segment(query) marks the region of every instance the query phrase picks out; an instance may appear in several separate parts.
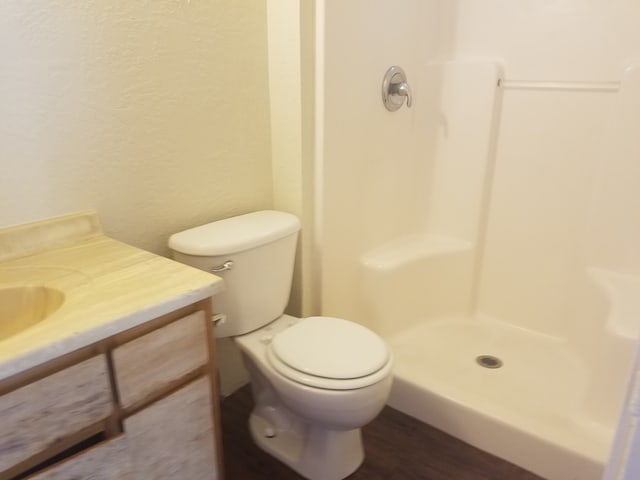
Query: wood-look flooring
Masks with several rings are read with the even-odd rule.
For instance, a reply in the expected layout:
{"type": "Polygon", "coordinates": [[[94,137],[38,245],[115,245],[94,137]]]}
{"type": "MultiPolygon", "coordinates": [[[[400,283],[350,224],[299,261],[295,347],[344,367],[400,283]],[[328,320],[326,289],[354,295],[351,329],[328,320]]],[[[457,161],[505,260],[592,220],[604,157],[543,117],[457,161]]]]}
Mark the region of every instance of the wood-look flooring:
{"type": "MultiPolygon", "coordinates": [[[[387,406],[378,418],[362,429],[366,455],[364,463],[355,473],[348,477],[349,480],[542,480],[540,477],[462,442],[444,433],[387,406]]],[[[221,409],[226,480],[302,480],[302,477],[254,445],[249,433],[247,422],[253,403],[250,389],[247,385],[224,400],[221,409]]]]}

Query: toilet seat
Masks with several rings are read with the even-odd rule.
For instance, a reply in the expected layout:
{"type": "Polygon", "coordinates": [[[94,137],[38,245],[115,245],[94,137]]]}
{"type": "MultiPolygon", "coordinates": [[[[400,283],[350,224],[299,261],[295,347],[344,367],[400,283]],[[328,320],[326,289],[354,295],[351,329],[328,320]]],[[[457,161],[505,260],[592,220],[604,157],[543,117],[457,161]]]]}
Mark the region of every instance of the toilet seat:
{"type": "Polygon", "coordinates": [[[362,388],[380,381],[388,375],[391,366],[389,349],[383,340],[371,331],[356,323],[333,317],[308,317],[275,335],[269,345],[267,352],[267,358],[274,369],[289,379],[307,386],[326,389],[343,390],[362,388]]]}

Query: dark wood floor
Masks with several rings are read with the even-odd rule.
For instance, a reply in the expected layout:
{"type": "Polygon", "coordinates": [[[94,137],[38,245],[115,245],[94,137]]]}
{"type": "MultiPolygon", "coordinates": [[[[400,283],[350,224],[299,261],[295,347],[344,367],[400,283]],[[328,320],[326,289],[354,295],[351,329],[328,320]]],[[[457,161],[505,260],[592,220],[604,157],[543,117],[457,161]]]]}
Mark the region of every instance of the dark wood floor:
{"type": "MultiPolygon", "coordinates": [[[[426,425],[396,410],[386,407],[378,418],[363,429],[366,458],[360,469],[350,476],[348,480],[542,480],[538,476],[470,446],[440,431],[426,425]]],[[[251,391],[247,386],[222,401],[223,444],[225,460],[226,480],[302,480],[301,476],[262,451],[253,444],[246,424],[252,405],[251,391]]]]}

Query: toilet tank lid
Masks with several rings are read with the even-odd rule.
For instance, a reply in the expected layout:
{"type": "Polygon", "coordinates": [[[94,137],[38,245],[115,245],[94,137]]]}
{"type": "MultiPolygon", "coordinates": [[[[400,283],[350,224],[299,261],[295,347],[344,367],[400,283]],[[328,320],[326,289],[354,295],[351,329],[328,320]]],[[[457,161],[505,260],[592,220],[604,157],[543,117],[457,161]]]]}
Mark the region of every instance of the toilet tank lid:
{"type": "Polygon", "coordinates": [[[295,215],[279,211],[265,210],[228,218],[189,229],[172,235],[169,239],[169,247],[173,250],[185,254],[197,256],[213,256],[230,254],[243,251],[281,239],[300,230],[300,222],[295,215]]]}

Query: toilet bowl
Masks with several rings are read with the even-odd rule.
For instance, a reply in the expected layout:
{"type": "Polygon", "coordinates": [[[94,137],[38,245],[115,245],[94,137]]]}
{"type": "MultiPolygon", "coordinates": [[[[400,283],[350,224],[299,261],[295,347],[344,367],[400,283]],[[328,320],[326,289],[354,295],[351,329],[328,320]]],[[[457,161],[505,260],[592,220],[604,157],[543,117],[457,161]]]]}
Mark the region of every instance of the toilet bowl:
{"type": "MultiPolygon", "coordinates": [[[[312,367],[319,367],[321,363],[305,362],[303,356],[295,357],[295,353],[287,350],[288,343],[310,330],[327,339],[333,335],[345,334],[342,328],[336,328],[336,320],[345,323],[340,327],[356,327],[349,338],[357,343],[359,333],[363,334],[361,339],[366,344],[371,332],[354,323],[329,317],[312,317],[304,320],[285,315],[265,327],[234,339],[243,354],[247,368],[251,375],[255,406],[250,419],[250,428],[253,439],[260,447],[285,463],[302,475],[311,479],[342,479],[356,470],[364,458],[360,428],[376,417],[385,405],[391,386],[392,355],[385,345],[368,345],[372,350],[367,352],[365,348],[353,348],[355,364],[362,372],[367,362],[357,353],[368,353],[366,360],[372,360],[365,375],[349,378],[357,369],[347,367],[341,370],[334,367],[341,361],[348,361],[348,351],[333,344],[323,344],[313,337],[308,337],[308,344],[297,343],[301,351],[306,346],[333,358],[332,366],[328,370],[319,372],[344,378],[329,378],[308,373],[312,367]],[[278,346],[292,357],[288,361],[299,361],[306,367],[306,371],[296,369],[279,358],[278,346]],[[327,325],[326,330],[320,325],[324,320],[327,325]]],[[[347,339],[342,337],[344,346],[347,339]]]]}
{"type": "Polygon", "coordinates": [[[391,388],[393,356],[385,342],[373,332],[356,323],[333,317],[309,317],[300,319],[283,313],[289,299],[297,239],[300,223],[295,216],[283,212],[260,211],[215,222],[172,235],[169,244],[176,260],[220,275],[225,281],[226,291],[214,299],[213,307],[217,318],[226,318],[225,324],[216,327],[216,337],[232,337],[241,352],[250,376],[255,405],[249,420],[250,431],[257,445],[310,480],[340,480],[353,473],[363,461],[364,453],[360,429],[377,416],[384,406],[391,388]]]}

